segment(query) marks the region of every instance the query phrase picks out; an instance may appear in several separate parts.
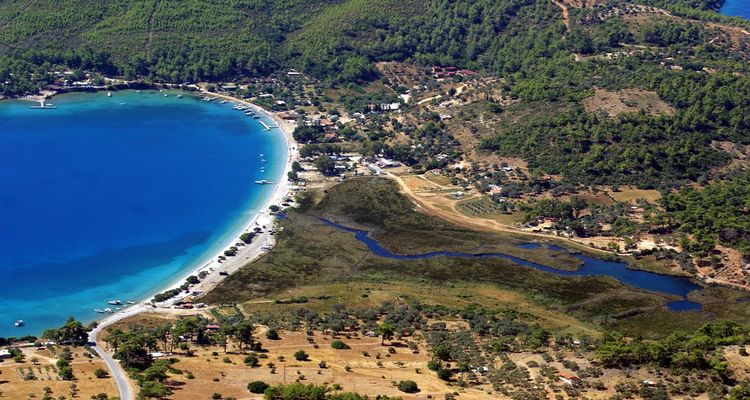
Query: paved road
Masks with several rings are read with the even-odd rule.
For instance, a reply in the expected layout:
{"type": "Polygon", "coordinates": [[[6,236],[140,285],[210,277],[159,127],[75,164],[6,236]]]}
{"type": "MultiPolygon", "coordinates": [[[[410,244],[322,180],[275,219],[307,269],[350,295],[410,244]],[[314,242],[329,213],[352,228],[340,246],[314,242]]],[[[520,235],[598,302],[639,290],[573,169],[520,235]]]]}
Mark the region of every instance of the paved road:
{"type": "MultiPolygon", "coordinates": [[[[106,350],[100,347],[98,343],[93,348],[99,355],[108,367],[111,376],[114,377],[119,393],[120,400],[133,400],[134,398],[127,374],[121,366],[119,362],[113,359],[106,350]]],[[[96,337],[103,327],[98,327],[89,334],[89,342],[96,342],[96,337]]]]}

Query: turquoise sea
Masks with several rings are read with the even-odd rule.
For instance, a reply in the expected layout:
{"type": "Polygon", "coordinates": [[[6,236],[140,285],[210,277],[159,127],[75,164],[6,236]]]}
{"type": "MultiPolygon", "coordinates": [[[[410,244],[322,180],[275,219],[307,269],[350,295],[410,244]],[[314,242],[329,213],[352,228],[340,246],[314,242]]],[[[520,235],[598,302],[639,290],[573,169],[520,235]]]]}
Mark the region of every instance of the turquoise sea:
{"type": "Polygon", "coordinates": [[[720,12],[725,15],[732,16],[737,16],[745,18],[750,20],[750,0],[726,0],[725,4],[721,7],[720,12]]]}
{"type": "Polygon", "coordinates": [[[265,131],[258,121],[232,109],[232,105],[207,102],[190,95],[178,99],[173,92],[167,97],[156,91],[124,91],[107,98],[106,93],[78,93],[59,96],[50,101],[59,108],[45,110],[31,109],[32,102],[0,101],[0,286],[0,337],[40,334],[43,329],[61,324],[70,315],[89,322],[99,316],[92,310],[107,307],[107,299],[141,300],[174,282],[178,276],[206,262],[210,256],[230,242],[242,230],[244,221],[261,207],[273,190],[273,185],[254,185],[256,179],[280,180],[287,154],[285,141],[280,130],[265,131]],[[16,319],[24,319],[25,327],[13,327],[16,319]]]}

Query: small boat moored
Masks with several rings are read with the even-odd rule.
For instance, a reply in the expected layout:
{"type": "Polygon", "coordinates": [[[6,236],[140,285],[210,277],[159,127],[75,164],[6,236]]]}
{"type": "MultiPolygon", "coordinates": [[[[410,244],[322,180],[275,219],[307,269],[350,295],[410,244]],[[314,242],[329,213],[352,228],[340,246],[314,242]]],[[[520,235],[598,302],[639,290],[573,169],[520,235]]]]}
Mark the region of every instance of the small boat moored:
{"type": "Polygon", "coordinates": [[[17,327],[21,327],[25,324],[23,320],[16,320],[14,324],[16,328],[17,327]]]}

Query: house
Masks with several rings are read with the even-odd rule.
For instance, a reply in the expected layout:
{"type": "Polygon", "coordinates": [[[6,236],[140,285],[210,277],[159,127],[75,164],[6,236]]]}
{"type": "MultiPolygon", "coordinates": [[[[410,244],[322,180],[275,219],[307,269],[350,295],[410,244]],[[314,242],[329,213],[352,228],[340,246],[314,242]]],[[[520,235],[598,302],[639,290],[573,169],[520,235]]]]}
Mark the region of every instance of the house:
{"type": "Polygon", "coordinates": [[[394,168],[400,166],[401,164],[396,161],[391,160],[384,158],[379,158],[376,163],[379,167],[384,168],[394,168]]]}
{"type": "Polygon", "coordinates": [[[220,328],[220,326],[215,324],[208,324],[210,325],[206,325],[206,331],[209,332],[214,332],[219,330],[220,328]]]}
{"type": "Polygon", "coordinates": [[[373,174],[374,175],[381,175],[385,173],[380,167],[374,164],[369,164],[368,167],[373,174]]]}
{"type": "Polygon", "coordinates": [[[293,69],[292,69],[287,72],[287,76],[294,77],[300,76],[301,74],[301,73],[293,69]]]}
{"type": "Polygon", "coordinates": [[[501,195],[502,193],[502,187],[497,185],[492,184],[488,186],[490,190],[489,191],[490,194],[493,195],[501,195]]]}
{"type": "Polygon", "coordinates": [[[383,103],[381,104],[380,105],[380,110],[383,111],[395,111],[400,109],[400,103],[383,103]]]}
{"type": "Polygon", "coordinates": [[[572,386],[578,386],[582,383],[581,379],[575,376],[571,375],[563,374],[561,372],[560,376],[560,380],[565,384],[572,386]]]}
{"type": "Polygon", "coordinates": [[[7,349],[0,349],[0,359],[11,358],[12,356],[11,352],[7,349]]]}
{"type": "Polygon", "coordinates": [[[326,128],[334,127],[335,125],[335,123],[329,119],[321,119],[318,121],[318,125],[323,127],[326,128]]]}

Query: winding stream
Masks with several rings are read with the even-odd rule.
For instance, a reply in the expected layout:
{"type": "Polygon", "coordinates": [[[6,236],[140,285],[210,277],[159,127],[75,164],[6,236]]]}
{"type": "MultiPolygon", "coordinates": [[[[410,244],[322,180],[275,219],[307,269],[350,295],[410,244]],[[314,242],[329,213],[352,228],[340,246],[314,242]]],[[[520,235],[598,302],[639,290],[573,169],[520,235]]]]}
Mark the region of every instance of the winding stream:
{"type": "MultiPolygon", "coordinates": [[[[411,255],[405,255],[393,253],[386,249],[377,241],[371,238],[368,231],[355,229],[341,225],[326,219],[321,218],[322,222],[334,228],[354,234],[356,239],[366,245],[373,254],[381,257],[400,260],[417,260],[438,257],[452,257],[472,259],[480,259],[497,258],[509,260],[517,264],[561,276],[608,276],[630,286],[649,291],[680,296],[682,300],[666,303],[669,310],[680,311],[700,310],[702,305],[687,300],[687,294],[692,291],[701,289],[700,286],[683,277],[664,275],[646,271],[628,269],[626,264],[621,262],[609,261],[583,255],[573,255],[584,263],[577,271],[565,271],[522,259],[505,253],[482,253],[476,254],[447,251],[436,251],[411,255]]],[[[518,246],[525,249],[539,249],[543,248],[555,251],[566,251],[562,247],[554,245],[544,245],[537,243],[525,243],[518,246]]]]}

